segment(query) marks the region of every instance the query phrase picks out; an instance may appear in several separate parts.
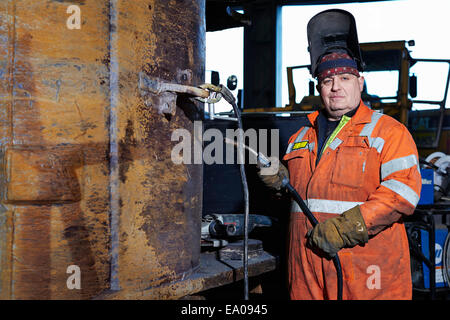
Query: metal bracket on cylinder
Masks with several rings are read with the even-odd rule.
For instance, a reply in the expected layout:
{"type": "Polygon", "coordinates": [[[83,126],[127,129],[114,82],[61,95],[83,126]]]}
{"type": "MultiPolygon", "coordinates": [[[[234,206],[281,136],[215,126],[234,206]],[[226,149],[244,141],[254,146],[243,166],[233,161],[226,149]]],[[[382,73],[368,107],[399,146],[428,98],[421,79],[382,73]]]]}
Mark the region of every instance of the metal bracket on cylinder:
{"type": "Polygon", "coordinates": [[[174,115],[176,110],[176,104],[177,94],[186,94],[202,98],[208,98],[210,94],[208,90],[203,89],[191,86],[165,82],[157,78],[151,77],[140,71],[139,76],[139,87],[141,95],[146,98],[145,105],[150,106],[157,105],[158,113],[163,114],[170,114],[174,115]]]}
{"type": "MultiPolygon", "coordinates": [[[[146,106],[151,107],[155,105],[159,114],[168,114],[175,115],[176,107],[177,94],[185,94],[193,96],[199,101],[208,104],[210,119],[212,120],[217,119],[237,121],[237,118],[220,116],[216,115],[214,111],[214,104],[221,100],[223,87],[206,83],[196,87],[163,81],[158,78],[151,77],[141,71],[139,74],[139,89],[142,97],[144,97],[146,106]]],[[[185,75],[186,70],[182,71],[181,70],[177,72],[180,77],[185,75]]]]}

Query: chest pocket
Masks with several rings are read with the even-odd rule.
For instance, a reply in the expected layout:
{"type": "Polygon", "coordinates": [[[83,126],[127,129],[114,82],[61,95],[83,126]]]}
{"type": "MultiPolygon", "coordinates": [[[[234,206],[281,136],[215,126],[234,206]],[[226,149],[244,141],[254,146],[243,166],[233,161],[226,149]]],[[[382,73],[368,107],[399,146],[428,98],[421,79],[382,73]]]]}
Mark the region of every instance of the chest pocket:
{"type": "Polygon", "coordinates": [[[297,158],[304,158],[309,156],[309,152],[310,152],[307,148],[303,148],[303,149],[296,150],[284,155],[283,160],[288,161],[297,158]]]}
{"type": "Polygon", "coordinates": [[[348,137],[348,140],[338,148],[334,168],[332,175],[331,182],[337,184],[357,188],[363,186],[366,174],[366,164],[369,151],[370,150],[367,137],[348,137]]]}
{"type": "Polygon", "coordinates": [[[306,176],[310,176],[310,152],[308,148],[305,148],[293,151],[292,151],[284,156],[283,159],[287,164],[289,171],[291,183],[295,183],[297,180],[299,175],[306,176]]]}

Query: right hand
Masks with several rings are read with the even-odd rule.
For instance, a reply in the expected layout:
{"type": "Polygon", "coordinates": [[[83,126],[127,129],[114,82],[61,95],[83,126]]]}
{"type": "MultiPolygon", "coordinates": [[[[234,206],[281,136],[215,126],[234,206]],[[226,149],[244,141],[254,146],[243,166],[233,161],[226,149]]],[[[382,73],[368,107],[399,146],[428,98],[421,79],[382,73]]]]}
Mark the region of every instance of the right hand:
{"type": "Polygon", "coordinates": [[[261,168],[258,171],[258,175],[265,185],[270,188],[277,190],[281,189],[283,185],[283,179],[285,178],[289,179],[289,173],[287,168],[276,158],[271,158],[271,167],[261,167],[258,163],[258,168],[261,168]]]}

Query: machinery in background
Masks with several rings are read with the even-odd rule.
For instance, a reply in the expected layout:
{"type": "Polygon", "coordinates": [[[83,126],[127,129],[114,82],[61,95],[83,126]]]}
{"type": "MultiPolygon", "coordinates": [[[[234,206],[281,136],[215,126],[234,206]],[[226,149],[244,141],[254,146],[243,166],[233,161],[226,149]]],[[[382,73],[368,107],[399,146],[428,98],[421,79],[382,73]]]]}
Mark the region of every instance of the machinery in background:
{"type": "Polygon", "coordinates": [[[419,202],[415,212],[412,216],[405,217],[405,225],[409,241],[411,257],[411,265],[412,281],[415,292],[430,294],[431,299],[435,299],[438,292],[448,292],[450,285],[450,236],[449,232],[450,226],[450,222],[447,217],[450,213],[450,157],[440,151],[430,154],[426,159],[420,158],[420,167],[422,178],[422,188],[419,202]]]}
{"type": "Polygon", "coordinates": [[[425,160],[420,160],[424,168],[431,168],[433,171],[433,180],[434,202],[445,201],[450,201],[450,156],[445,154],[441,152],[434,152],[428,156],[425,160]]]}
{"type": "Polygon", "coordinates": [[[419,212],[404,220],[409,242],[411,257],[411,270],[413,287],[416,291],[428,293],[435,297],[437,290],[444,291],[449,290],[450,285],[450,271],[449,267],[450,261],[450,235],[448,231],[449,224],[443,225],[439,218],[444,217],[449,213],[447,208],[441,207],[434,211],[430,211],[426,209],[418,209],[419,212]],[[434,272],[429,271],[434,269],[434,272]]]}

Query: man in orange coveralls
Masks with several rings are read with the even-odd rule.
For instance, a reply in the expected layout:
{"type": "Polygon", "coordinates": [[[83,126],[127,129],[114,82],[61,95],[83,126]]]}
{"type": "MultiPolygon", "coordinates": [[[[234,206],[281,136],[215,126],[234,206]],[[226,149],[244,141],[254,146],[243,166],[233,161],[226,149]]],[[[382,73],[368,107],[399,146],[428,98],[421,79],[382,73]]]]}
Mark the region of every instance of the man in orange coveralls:
{"type": "MultiPolygon", "coordinates": [[[[320,223],[313,228],[297,204],[293,202],[290,221],[288,276],[291,299],[337,299],[336,270],[331,258],[339,252],[343,275],[343,299],[412,299],[409,246],[402,216],[412,214],[418,202],[421,188],[421,177],[419,172],[417,148],[407,128],[391,117],[371,110],[361,101],[364,79],[359,73],[357,64],[346,50],[337,50],[323,55],[318,61],[316,75],[323,108],[308,115],[309,122],[290,138],[287,151],[283,159],[289,170],[281,164],[278,176],[287,174],[292,184],[320,223]]],[[[260,176],[268,186],[280,188],[279,179],[275,176],[260,176]]]]}

